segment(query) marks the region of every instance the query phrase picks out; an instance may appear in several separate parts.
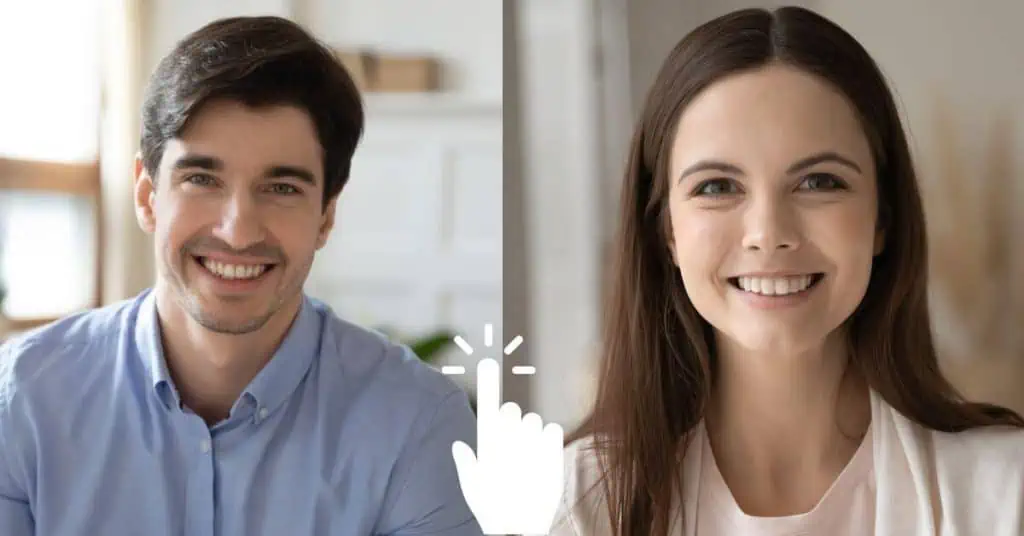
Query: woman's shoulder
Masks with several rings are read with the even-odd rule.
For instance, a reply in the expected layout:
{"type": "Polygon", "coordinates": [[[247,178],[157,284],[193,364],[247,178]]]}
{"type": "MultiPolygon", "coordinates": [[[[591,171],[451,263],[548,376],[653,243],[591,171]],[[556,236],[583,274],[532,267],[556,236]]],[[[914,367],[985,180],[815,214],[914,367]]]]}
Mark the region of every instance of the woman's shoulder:
{"type": "Polygon", "coordinates": [[[946,524],[960,528],[968,533],[1005,534],[1020,534],[1024,526],[1024,429],[1003,427],[979,427],[956,433],[931,431],[935,490],[934,496],[942,503],[941,513],[946,524]]]}
{"type": "Polygon", "coordinates": [[[599,454],[595,437],[588,436],[572,442],[564,448],[564,492],[550,535],[555,536],[602,536],[611,533],[599,454]]]}
{"type": "Polygon", "coordinates": [[[1016,478],[1024,490],[1024,428],[1019,428],[1004,426],[985,426],[954,433],[930,431],[936,465],[941,469],[968,471],[984,477],[990,477],[999,480],[1006,478],[1016,478]]]}
{"type": "Polygon", "coordinates": [[[945,432],[932,429],[907,417],[891,406],[881,397],[873,394],[874,407],[872,427],[878,429],[874,440],[887,452],[891,450],[894,458],[905,458],[912,451],[917,453],[914,457],[923,456],[920,460],[905,460],[933,465],[940,471],[967,472],[981,471],[984,475],[1003,472],[1007,475],[1024,475],[1024,428],[1007,426],[980,426],[957,432],[945,432]]]}

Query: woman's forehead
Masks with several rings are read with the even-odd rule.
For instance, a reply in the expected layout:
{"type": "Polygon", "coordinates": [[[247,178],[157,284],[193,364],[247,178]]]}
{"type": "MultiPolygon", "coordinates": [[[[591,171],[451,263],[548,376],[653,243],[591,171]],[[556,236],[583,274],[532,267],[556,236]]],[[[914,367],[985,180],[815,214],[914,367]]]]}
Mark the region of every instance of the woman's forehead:
{"type": "Polygon", "coordinates": [[[815,76],[787,66],[772,65],[764,68],[730,76],[716,82],[695,97],[681,114],[672,146],[673,169],[679,169],[695,161],[708,158],[725,159],[741,164],[746,160],[753,166],[776,161],[777,165],[788,166],[793,160],[824,151],[841,152],[862,163],[870,158],[870,149],[856,112],[848,100],[828,83],[815,76]]]}

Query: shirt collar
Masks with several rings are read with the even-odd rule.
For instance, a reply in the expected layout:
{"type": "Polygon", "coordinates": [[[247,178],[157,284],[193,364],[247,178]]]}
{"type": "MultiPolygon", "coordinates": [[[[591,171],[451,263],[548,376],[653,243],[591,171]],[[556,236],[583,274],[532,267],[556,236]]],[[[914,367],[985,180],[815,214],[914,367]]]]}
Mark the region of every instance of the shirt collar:
{"type": "Polygon", "coordinates": [[[303,294],[299,311],[284,339],[270,360],[243,391],[254,398],[260,411],[273,412],[287,400],[295,391],[307,373],[315,357],[319,354],[323,319],[309,298],[303,294]]]}
{"type": "MultiPolygon", "coordinates": [[[[303,294],[299,312],[281,344],[269,361],[246,388],[243,393],[252,397],[260,411],[265,410],[267,414],[275,410],[294,392],[309,369],[314,358],[319,352],[322,319],[316,308],[308,297],[303,294]]],[[[141,296],[136,321],[135,342],[150,385],[168,409],[180,407],[181,402],[167,367],[159,325],[155,294],[150,288],[141,296]]]]}
{"type": "Polygon", "coordinates": [[[155,292],[151,289],[147,289],[141,297],[137,311],[135,334],[135,340],[140,359],[146,372],[150,387],[154,389],[161,400],[168,408],[180,407],[180,400],[172,382],[166,363],[157,314],[155,292]]]}

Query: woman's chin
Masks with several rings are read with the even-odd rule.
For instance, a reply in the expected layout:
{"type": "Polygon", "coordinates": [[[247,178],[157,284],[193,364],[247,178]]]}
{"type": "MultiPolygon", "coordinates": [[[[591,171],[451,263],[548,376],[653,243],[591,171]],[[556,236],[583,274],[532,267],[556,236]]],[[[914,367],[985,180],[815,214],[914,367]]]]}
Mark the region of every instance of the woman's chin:
{"type": "Polygon", "coordinates": [[[734,346],[746,356],[764,356],[771,359],[780,359],[786,356],[799,356],[819,352],[824,346],[825,336],[818,337],[810,336],[806,333],[794,333],[788,334],[782,333],[778,330],[767,331],[759,330],[758,331],[741,333],[729,338],[734,341],[734,346]]]}

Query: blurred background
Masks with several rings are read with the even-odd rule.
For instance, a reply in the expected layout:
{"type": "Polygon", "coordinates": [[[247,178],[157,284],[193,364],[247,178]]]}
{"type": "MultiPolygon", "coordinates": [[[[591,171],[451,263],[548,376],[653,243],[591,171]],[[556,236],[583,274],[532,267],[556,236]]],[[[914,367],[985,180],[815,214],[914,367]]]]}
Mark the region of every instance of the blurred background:
{"type": "Polygon", "coordinates": [[[615,224],[617,196],[634,115],[668,50],[696,26],[735,9],[796,4],[814,9],[839,23],[869,50],[893,85],[911,141],[925,197],[930,237],[933,320],[943,367],[957,386],[974,399],[998,402],[1024,412],[1024,250],[1024,100],[1024,72],[1022,66],[1024,3],[1013,0],[994,0],[978,3],[955,0],[812,0],[791,2],[723,0],[518,0],[505,2],[505,112],[504,325],[506,332],[528,333],[523,349],[505,359],[537,366],[535,377],[505,377],[506,394],[549,419],[570,427],[577,424],[592,401],[599,314],[609,239],[615,224]]]}
{"type": "MultiPolygon", "coordinates": [[[[367,118],[366,134],[353,162],[352,177],[339,202],[337,226],[328,244],[317,256],[306,290],[352,321],[387,331],[408,343],[459,332],[475,347],[483,340],[483,322],[501,323],[501,149],[502,136],[501,5],[477,0],[259,0],[234,1],[182,0],[0,0],[0,71],[5,75],[0,90],[0,280],[3,284],[2,333],[11,334],[73,312],[130,298],[154,283],[153,243],[137,226],[132,205],[133,159],[138,147],[142,90],[149,74],[180,38],[217,18],[241,15],[280,15],[300,23],[339,53],[364,89],[367,118]]],[[[448,344],[438,363],[456,363],[462,353],[448,344]]]]}

